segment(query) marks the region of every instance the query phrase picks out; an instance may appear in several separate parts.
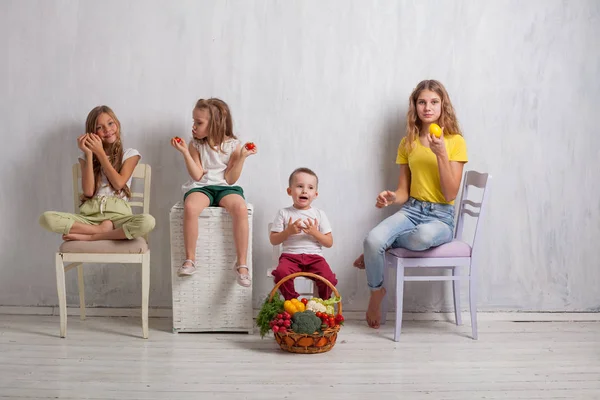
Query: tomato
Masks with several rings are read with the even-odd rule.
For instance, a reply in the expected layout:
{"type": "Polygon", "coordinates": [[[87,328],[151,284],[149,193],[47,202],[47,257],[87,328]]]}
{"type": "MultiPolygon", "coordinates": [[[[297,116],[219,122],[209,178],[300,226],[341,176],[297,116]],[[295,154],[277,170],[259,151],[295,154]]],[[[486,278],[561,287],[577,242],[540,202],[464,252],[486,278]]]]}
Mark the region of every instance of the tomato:
{"type": "Polygon", "coordinates": [[[256,148],[256,146],[253,142],[249,142],[245,144],[245,148],[248,150],[252,150],[256,148]]]}
{"type": "Polygon", "coordinates": [[[331,327],[335,326],[336,322],[335,323],[335,319],[334,317],[330,317],[328,320],[328,322],[331,327]]]}
{"type": "Polygon", "coordinates": [[[345,319],[344,318],[342,314],[338,314],[335,318],[335,320],[338,324],[342,322],[344,322],[345,319]]]}
{"type": "Polygon", "coordinates": [[[308,301],[306,298],[302,298],[301,301],[305,306],[307,305],[308,301]]]}
{"type": "Polygon", "coordinates": [[[316,312],[316,314],[315,315],[320,318],[322,318],[323,315],[322,312],[316,312]]]}
{"type": "Polygon", "coordinates": [[[181,143],[182,141],[183,140],[179,137],[177,136],[174,138],[177,143],[181,143]]]}

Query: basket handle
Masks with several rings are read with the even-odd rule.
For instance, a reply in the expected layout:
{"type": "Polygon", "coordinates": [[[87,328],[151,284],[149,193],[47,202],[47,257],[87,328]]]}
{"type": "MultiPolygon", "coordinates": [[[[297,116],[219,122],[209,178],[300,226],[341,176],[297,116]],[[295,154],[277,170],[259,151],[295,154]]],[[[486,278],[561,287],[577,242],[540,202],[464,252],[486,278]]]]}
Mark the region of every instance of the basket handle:
{"type": "MultiPolygon", "coordinates": [[[[313,273],[303,272],[299,272],[287,276],[280,280],[275,286],[272,290],[269,296],[269,302],[271,302],[274,296],[281,285],[287,281],[294,278],[298,277],[302,277],[313,278],[321,281],[328,285],[332,290],[336,297],[340,297],[339,293],[335,286],[328,280],[320,276],[313,273]]],[[[342,303],[341,300],[338,304],[338,314],[342,314],[342,303]]]]}

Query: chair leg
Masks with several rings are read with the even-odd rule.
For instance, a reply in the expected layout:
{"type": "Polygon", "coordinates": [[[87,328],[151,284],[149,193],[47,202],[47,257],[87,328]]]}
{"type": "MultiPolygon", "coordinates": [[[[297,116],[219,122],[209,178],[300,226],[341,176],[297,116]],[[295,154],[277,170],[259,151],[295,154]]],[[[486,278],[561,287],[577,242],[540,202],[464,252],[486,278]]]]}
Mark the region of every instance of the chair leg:
{"type": "Polygon", "coordinates": [[[59,305],[60,325],[60,337],[65,338],[66,336],[67,310],[66,309],[66,298],[65,275],[64,266],[62,257],[60,253],[56,253],[55,258],[56,275],[57,283],[57,289],[59,305]]]}
{"type": "Polygon", "coordinates": [[[148,317],[149,297],[150,275],[150,256],[149,251],[143,256],[142,267],[142,322],[143,338],[146,339],[148,338],[148,317]]]}
{"type": "Polygon", "coordinates": [[[403,311],[403,299],[404,277],[404,266],[402,265],[402,261],[398,259],[396,263],[397,264],[396,269],[396,318],[394,336],[394,341],[398,342],[400,337],[402,321],[403,311]]]}
{"type": "Polygon", "coordinates": [[[388,286],[390,272],[391,262],[386,252],[384,256],[384,277],[383,288],[387,291],[382,301],[382,307],[381,305],[382,314],[380,323],[383,325],[387,323],[387,314],[389,310],[389,296],[388,292],[390,284],[388,286]]]}
{"type": "MultiPolygon", "coordinates": [[[[456,325],[462,325],[462,319],[460,301],[461,294],[460,293],[460,288],[461,280],[453,280],[453,292],[454,308],[456,325]]],[[[457,277],[458,275],[457,266],[452,269],[452,276],[457,277]]]]}
{"type": "MultiPolygon", "coordinates": [[[[477,340],[478,339],[477,320],[476,291],[476,287],[475,276],[471,275],[469,279],[469,295],[470,311],[472,330],[472,339],[477,340]]],[[[471,269],[473,268],[471,265],[471,269]]]]}
{"type": "Polygon", "coordinates": [[[86,319],[85,300],[85,293],[84,279],[83,270],[83,264],[80,264],[77,266],[78,280],[79,299],[80,303],[80,317],[81,321],[86,319]]]}

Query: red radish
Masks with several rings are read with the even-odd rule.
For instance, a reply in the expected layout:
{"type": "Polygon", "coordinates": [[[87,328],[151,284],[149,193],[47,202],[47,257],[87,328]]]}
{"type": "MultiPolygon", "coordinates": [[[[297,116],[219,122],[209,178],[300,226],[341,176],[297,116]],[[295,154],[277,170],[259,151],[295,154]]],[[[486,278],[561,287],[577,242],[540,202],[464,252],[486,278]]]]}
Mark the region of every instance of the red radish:
{"type": "Polygon", "coordinates": [[[277,314],[276,319],[278,319],[278,320],[283,318],[283,315],[281,314],[277,314]]]}
{"type": "Polygon", "coordinates": [[[280,330],[279,326],[276,325],[272,327],[273,332],[276,333],[280,330]]]}
{"type": "Polygon", "coordinates": [[[285,327],[281,327],[280,329],[279,327],[279,332],[282,333],[287,333],[287,329],[285,327]]]}

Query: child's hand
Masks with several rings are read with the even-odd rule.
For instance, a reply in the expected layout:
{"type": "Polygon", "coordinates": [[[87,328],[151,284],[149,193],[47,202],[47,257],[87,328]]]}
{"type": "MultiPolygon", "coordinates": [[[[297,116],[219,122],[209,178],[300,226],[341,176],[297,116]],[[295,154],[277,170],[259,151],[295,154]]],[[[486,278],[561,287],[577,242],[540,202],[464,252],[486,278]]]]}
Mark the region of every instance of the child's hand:
{"type": "Polygon", "coordinates": [[[431,150],[435,155],[440,157],[446,155],[446,149],[444,139],[444,129],[442,126],[442,133],[440,137],[438,139],[435,135],[429,134],[426,136],[429,143],[429,146],[431,150]]]}
{"type": "Polygon", "coordinates": [[[292,222],[292,218],[290,216],[286,230],[290,235],[298,234],[303,230],[302,221],[301,219],[295,220],[297,221],[292,222]]]}
{"type": "Polygon", "coordinates": [[[318,227],[318,223],[317,219],[312,220],[309,218],[304,222],[304,226],[302,229],[303,232],[314,237],[319,231],[318,227]]]}
{"type": "Polygon", "coordinates": [[[171,139],[171,145],[177,150],[181,153],[184,154],[189,151],[184,139],[177,137],[175,137],[171,139]]]}
{"type": "Polygon", "coordinates": [[[241,157],[245,158],[249,156],[257,153],[257,149],[256,145],[252,142],[249,142],[243,145],[242,145],[240,149],[240,153],[241,157]]]}
{"type": "Polygon", "coordinates": [[[92,151],[86,146],[86,141],[88,134],[82,134],[84,135],[80,135],[77,139],[78,148],[83,151],[86,156],[91,155],[92,155],[92,151]]]}
{"type": "Polygon", "coordinates": [[[388,190],[385,190],[380,193],[377,198],[376,203],[376,207],[378,208],[382,208],[394,203],[396,199],[396,193],[388,190]]]}
{"type": "Polygon", "coordinates": [[[93,134],[88,134],[86,140],[85,139],[85,144],[91,151],[91,152],[97,156],[100,156],[105,154],[101,138],[97,135],[92,133],[93,134]]]}

